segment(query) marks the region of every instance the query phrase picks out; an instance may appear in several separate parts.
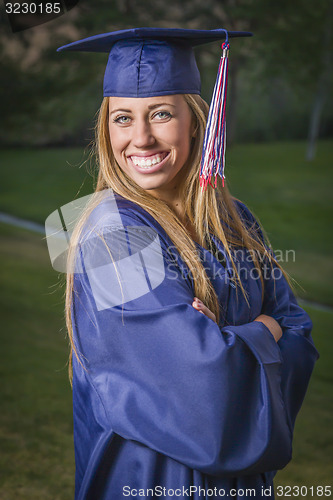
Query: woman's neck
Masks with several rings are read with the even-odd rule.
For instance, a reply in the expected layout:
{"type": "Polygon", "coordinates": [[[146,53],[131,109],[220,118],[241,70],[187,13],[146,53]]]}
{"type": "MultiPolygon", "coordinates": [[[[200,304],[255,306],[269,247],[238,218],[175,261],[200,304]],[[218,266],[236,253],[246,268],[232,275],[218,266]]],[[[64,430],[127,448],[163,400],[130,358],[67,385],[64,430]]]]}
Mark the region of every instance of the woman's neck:
{"type": "Polygon", "coordinates": [[[199,238],[196,232],[194,227],[188,220],[185,213],[184,203],[180,195],[178,190],[176,188],[171,190],[170,189],[166,190],[150,190],[150,193],[155,197],[165,202],[174,213],[184,226],[188,232],[192,239],[194,241],[200,244],[199,238]]]}
{"type": "Polygon", "coordinates": [[[200,240],[198,235],[193,224],[192,225],[186,216],[183,204],[180,200],[179,202],[175,202],[172,207],[169,205],[170,207],[184,226],[192,239],[194,241],[200,244],[200,240]]]}

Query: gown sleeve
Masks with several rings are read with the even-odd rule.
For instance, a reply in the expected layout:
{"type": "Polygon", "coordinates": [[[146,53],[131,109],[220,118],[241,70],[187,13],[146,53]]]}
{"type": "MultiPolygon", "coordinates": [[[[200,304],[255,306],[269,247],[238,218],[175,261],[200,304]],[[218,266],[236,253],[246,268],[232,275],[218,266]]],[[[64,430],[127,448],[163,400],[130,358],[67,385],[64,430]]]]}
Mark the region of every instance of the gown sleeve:
{"type": "MultiPolygon", "coordinates": [[[[315,361],[319,358],[319,354],[315,347],[311,334],[312,322],[309,316],[299,305],[286,279],[280,269],[274,263],[273,267],[264,263],[263,271],[264,275],[264,298],[261,312],[274,318],[281,326],[283,334],[278,343],[281,355],[281,387],[289,426],[293,431],[296,418],[304,399],[315,361]]],[[[261,241],[265,243],[263,234],[257,221],[247,207],[243,203],[237,202],[240,208],[241,216],[252,225],[254,225],[261,241]]]]}
{"type": "Polygon", "coordinates": [[[305,390],[315,357],[309,334],[310,322],[291,299],[285,283],[278,290],[278,306],[267,291],[264,309],[282,322],[287,338],[278,346],[270,332],[263,323],[253,321],[236,326],[221,327],[192,307],[193,290],[180,265],[173,265],[165,238],[136,218],[123,216],[124,227],[105,224],[95,237],[81,242],[77,270],[75,274],[72,313],[75,344],[80,360],[74,364],[76,382],[100,427],[125,439],[135,441],[201,472],[217,476],[254,474],[283,468],[291,458],[292,423],[302,398],[294,384],[301,383],[301,394],[305,390]],[[301,352],[293,365],[297,348],[301,352]]]}

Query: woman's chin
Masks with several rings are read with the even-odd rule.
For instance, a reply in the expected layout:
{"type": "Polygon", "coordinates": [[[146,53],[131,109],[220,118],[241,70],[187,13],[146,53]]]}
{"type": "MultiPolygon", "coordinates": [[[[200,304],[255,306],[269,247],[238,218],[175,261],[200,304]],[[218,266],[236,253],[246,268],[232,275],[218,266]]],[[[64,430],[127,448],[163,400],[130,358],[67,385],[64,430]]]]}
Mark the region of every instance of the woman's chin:
{"type": "Polygon", "coordinates": [[[138,182],[136,181],[139,186],[146,191],[158,191],[159,189],[163,189],[164,183],[162,182],[157,182],[151,179],[152,180],[147,180],[143,182],[138,182]]]}

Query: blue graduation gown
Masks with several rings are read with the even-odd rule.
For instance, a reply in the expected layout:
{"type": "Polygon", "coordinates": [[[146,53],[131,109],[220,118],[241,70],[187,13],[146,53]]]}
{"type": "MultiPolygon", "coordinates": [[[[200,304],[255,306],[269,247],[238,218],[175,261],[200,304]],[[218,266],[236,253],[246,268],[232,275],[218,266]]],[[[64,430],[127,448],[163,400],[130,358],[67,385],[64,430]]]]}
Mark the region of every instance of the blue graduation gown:
{"type": "MultiPolygon", "coordinates": [[[[75,500],[114,500],[137,497],[150,498],[222,498],[221,492],[234,498],[244,498],[244,489],[254,489],[256,498],[274,498],[272,484],[276,470],[284,467],[291,460],[293,427],[318,355],[310,334],[312,326],[310,318],[298,305],[284,277],[266,277],[263,302],[260,279],[256,279],[251,260],[245,251],[238,256],[243,284],[248,294],[249,306],[241,291],[236,290],[231,280],[232,268],[221,242],[214,238],[216,246],[225,259],[218,259],[209,251],[197,244],[198,252],[219,298],[221,317],[219,326],[191,306],[194,297],[193,282],[181,257],[160,225],[142,208],[116,194],[105,199],[93,211],[82,234],[77,271],[74,276],[73,315],[74,338],[81,363],[73,355],[73,396],[76,473],[75,500]],[[126,296],[122,304],[107,295],[118,288],[109,271],[113,261],[107,263],[102,248],[95,243],[102,241],[118,262],[131,252],[129,232],[135,228],[139,249],[147,246],[147,235],[158,235],[163,269],[155,284],[146,258],[137,261],[128,278],[136,292],[140,288],[136,274],[140,261],[148,282],[136,296],[126,296]],[[264,324],[253,320],[261,313],[273,316],[282,327],[283,335],[278,344],[264,324]]],[[[241,216],[248,224],[256,223],[246,206],[236,201],[241,216]]]]}

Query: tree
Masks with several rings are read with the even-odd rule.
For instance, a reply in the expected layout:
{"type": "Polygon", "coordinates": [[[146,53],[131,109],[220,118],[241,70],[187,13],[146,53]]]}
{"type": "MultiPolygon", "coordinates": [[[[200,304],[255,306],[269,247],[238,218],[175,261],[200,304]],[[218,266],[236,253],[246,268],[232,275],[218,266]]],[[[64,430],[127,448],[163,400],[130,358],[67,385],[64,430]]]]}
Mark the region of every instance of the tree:
{"type": "Polygon", "coordinates": [[[251,14],[255,16],[259,33],[264,41],[264,44],[258,44],[257,50],[260,57],[265,61],[263,65],[263,78],[275,77],[285,80],[295,91],[304,94],[308,100],[309,94],[314,96],[312,109],[309,113],[309,129],[307,153],[306,157],[309,161],[314,158],[315,144],[319,134],[320,126],[320,120],[324,104],[329,99],[329,91],[332,87],[332,60],[333,48],[332,44],[333,8],[333,0],[322,0],[314,4],[305,0],[295,0],[291,3],[287,0],[281,0],[277,3],[261,0],[254,2],[258,6],[251,14]]]}

